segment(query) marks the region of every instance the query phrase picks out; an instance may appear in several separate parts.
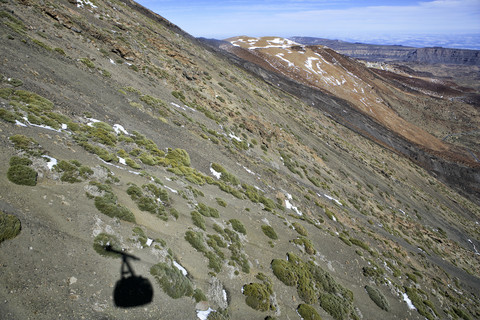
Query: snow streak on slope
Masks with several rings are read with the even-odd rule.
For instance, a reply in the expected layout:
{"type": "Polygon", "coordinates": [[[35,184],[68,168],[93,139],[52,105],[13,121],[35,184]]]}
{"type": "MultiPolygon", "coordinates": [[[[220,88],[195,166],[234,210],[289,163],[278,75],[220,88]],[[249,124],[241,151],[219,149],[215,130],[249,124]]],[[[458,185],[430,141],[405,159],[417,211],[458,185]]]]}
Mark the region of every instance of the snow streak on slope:
{"type": "Polygon", "coordinates": [[[387,128],[400,134],[411,141],[435,151],[442,151],[447,149],[445,144],[422,129],[406,121],[400,117],[386,104],[377,91],[373,74],[364,65],[323,46],[306,46],[298,44],[290,40],[276,37],[268,37],[256,38],[243,36],[227,39],[232,45],[245,49],[262,59],[272,68],[278,72],[301,83],[326,91],[349,102],[358,109],[376,120],[387,128]]]}

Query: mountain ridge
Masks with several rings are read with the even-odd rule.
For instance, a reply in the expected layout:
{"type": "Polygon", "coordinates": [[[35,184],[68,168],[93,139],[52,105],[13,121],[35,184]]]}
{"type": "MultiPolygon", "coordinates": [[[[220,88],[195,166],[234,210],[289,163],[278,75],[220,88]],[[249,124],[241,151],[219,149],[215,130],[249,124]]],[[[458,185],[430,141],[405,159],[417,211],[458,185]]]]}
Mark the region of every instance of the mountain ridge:
{"type": "Polygon", "coordinates": [[[301,89],[311,100],[344,114],[345,100],[305,87],[253,64],[200,43],[155,14],[131,2],[115,1],[61,0],[51,3],[6,0],[0,3],[0,164],[0,218],[2,222],[0,250],[0,312],[2,318],[131,319],[279,319],[320,316],[324,319],[396,318],[478,317],[478,260],[480,207],[409,160],[369,140],[333,120],[331,115],[289,93],[301,89]],[[124,265],[116,252],[125,253],[135,274],[151,284],[153,295],[151,303],[126,309],[115,303],[116,288],[134,275],[122,273],[124,265]],[[2,221],[17,221],[11,228],[2,221]]]}
{"type": "Polygon", "coordinates": [[[310,37],[290,37],[293,41],[307,45],[324,45],[329,47],[342,54],[356,58],[371,61],[379,61],[392,62],[397,61],[421,63],[436,64],[480,65],[480,50],[458,49],[438,47],[427,47],[421,48],[398,45],[380,45],[361,43],[353,43],[345,41],[327,39],[310,37]]]}

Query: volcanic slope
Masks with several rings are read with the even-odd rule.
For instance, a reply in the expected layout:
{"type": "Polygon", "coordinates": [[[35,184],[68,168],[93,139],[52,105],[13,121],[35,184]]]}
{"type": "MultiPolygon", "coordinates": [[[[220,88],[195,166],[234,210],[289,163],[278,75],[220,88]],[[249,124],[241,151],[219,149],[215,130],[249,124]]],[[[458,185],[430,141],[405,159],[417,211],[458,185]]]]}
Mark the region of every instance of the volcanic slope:
{"type": "MultiPolygon", "coordinates": [[[[427,153],[444,159],[450,163],[458,163],[477,172],[469,185],[462,189],[479,196],[478,182],[479,176],[478,152],[479,148],[477,137],[480,131],[480,116],[476,102],[469,103],[465,102],[474,89],[456,86],[453,82],[446,82],[419,76],[413,76],[402,69],[385,64],[363,63],[339,54],[329,48],[321,46],[304,46],[287,39],[272,37],[257,38],[242,36],[228,39],[232,46],[221,45],[221,48],[249,61],[294,80],[298,83],[315,88],[339,98],[347,102],[342,111],[336,113],[335,118],[353,129],[362,125],[351,123],[356,121],[348,115],[352,106],[367,118],[373,119],[375,127],[381,126],[405,140],[399,146],[393,146],[389,135],[380,138],[375,132],[364,130],[366,136],[373,136],[374,140],[413,159],[420,158],[414,153],[427,153]],[[404,151],[405,146],[411,144],[418,146],[418,152],[404,151]]],[[[313,92],[299,93],[306,90],[292,90],[291,92],[308,101],[313,92]]],[[[435,168],[435,164],[419,161],[426,168],[435,168]]],[[[327,113],[336,112],[331,109],[323,108],[327,113]]],[[[459,180],[453,177],[445,179],[450,181],[459,180]]],[[[436,172],[440,177],[444,174],[436,172]]]]}
{"type": "Polygon", "coordinates": [[[405,158],[375,144],[329,118],[324,113],[242,69],[158,15],[131,1],[1,1],[0,5],[0,131],[0,302],[1,319],[206,319],[300,319],[319,315],[323,319],[396,319],[479,318],[479,232],[480,208],[405,158]],[[104,250],[107,245],[141,260],[126,258],[134,273],[151,282],[154,297],[150,303],[126,309],[117,307],[112,296],[122,281],[120,255],[104,250]]]}

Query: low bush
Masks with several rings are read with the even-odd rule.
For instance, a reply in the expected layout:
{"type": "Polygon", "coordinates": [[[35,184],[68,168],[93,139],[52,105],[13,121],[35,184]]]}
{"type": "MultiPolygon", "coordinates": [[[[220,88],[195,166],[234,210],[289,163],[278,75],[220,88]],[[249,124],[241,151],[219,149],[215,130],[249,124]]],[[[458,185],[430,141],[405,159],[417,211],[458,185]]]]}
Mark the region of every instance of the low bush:
{"type": "Polygon", "coordinates": [[[150,272],[155,278],[166,294],[172,298],[177,299],[186,296],[192,296],[194,293],[193,286],[191,282],[187,277],[183,275],[181,271],[175,267],[169,264],[163,263],[159,263],[151,267],[150,272]]]}
{"type": "Polygon", "coordinates": [[[365,289],[369,296],[374,303],[379,307],[384,310],[389,311],[389,304],[384,295],[377,289],[367,285],[366,284],[365,289]]]}
{"type": "Polygon", "coordinates": [[[0,243],[8,239],[12,239],[14,238],[20,233],[21,229],[21,223],[19,219],[15,216],[10,214],[3,213],[5,212],[0,211],[0,243]]]}
{"type": "Polygon", "coordinates": [[[207,217],[219,218],[220,217],[217,209],[210,207],[202,203],[198,203],[197,209],[200,214],[207,217]]]}
{"type": "Polygon", "coordinates": [[[317,311],[316,312],[315,308],[307,304],[300,304],[297,309],[298,314],[305,320],[321,320],[321,318],[317,311]]]}
{"type": "Polygon", "coordinates": [[[296,231],[301,235],[306,237],[307,235],[308,237],[308,233],[307,231],[301,224],[297,222],[293,222],[292,224],[296,231]]]}
{"type": "Polygon", "coordinates": [[[292,241],[296,244],[304,247],[306,253],[312,255],[313,255],[317,252],[316,251],[311,241],[308,239],[304,237],[300,237],[292,241]]]}
{"type": "Polygon", "coordinates": [[[309,304],[314,304],[320,299],[320,306],[336,319],[347,319],[353,312],[353,293],[337,283],[331,275],[319,266],[310,261],[305,263],[298,257],[291,253],[287,253],[288,260],[274,259],[271,264],[274,275],[285,284],[289,286],[295,286],[299,297],[305,302],[309,304]]]}
{"type": "Polygon", "coordinates": [[[198,227],[203,230],[206,230],[205,221],[205,220],[201,214],[196,211],[192,211],[194,212],[191,212],[191,217],[194,225],[198,227]]]}
{"type": "Polygon", "coordinates": [[[109,251],[106,250],[106,246],[111,246],[111,248],[117,251],[121,251],[122,249],[119,241],[117,237],[113,235],[105,233],[101,233],[95,237],[94,240],[93,247],[96,252],[101,255],[107,257],[116,258],[121,257],[121,255],[115,252],[109,251]]]}
{"type": "Polygon", "coordinates": [[[206,252],[206,248],[204,242],[203,234],[200,232],[196,232],[189,230],[185,232],[185,240],[189,242],[192,246],[194,248],[198,251],[201,252],[206,252]]]}
{"type": "Polygon", "coordinates": [[[243,293],[246,297],[246,304],[252,308],[256,310],[263,311],[275,310],[275,306],[271,302],[271,295],[273,294],[273,290],[272,285],[268,281],[264,281],[264,283],[252,283],[248,284],[243,287],[243,293]]]}
{"type": "Polygon", "coordinates": [[[233,229],[238,232],[244,234],[246,234],[246,229],[244,225],[237,219],[232,219],[228,221],[231,223],[233,229]]]}
{"type": "Polygon", "coordinates": [[[261,228],[264,234],[268,237],[273,240],[277,240],[278,238],[278,236],[275,231],[271,226],[267,225],[262,225],[261,228]]]}
{"type": "Polygon", "coordinates": [[[118,199],[113,193],[108,185],[100,185],[105,192],[103,196],[99,196],[95,197],[94,202],[97,209],[102,213],[112,218],[116,218],[130,222],[135,222],[135,217],[129,209],[122,205],[118,203],[118,199]]]}
{"type": "Polygon", "coordinates": [[[34,169],[28,166],[20,164],[10,166],[7,172],[7,176],[10,181],[16,184],[21,185],[31,186],[35,186],[37,182],[37,178],[38,174],[34,169]]]}

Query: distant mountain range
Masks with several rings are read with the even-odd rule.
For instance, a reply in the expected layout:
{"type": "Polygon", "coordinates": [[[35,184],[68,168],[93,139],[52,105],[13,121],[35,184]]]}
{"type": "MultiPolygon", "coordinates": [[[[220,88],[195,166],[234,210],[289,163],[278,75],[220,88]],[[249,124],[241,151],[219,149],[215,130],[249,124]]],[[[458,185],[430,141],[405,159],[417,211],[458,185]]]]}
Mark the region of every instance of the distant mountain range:
{"type": "Polygon", "coordinates": [[[357,43],[347,42],[339,40],[333,40],[321,38],[307,37],[297,37],[289,38],[293,41],[306,45],[321,45],[326,46],[342,54],[356,58],[371,61],[381,61],[388,62],[395,61],[437,64],[475,65],[480,65],[480,51],[476,50],[456,49],[437,47],[420,48],[397,45],[384,45],[357,43]]]}

